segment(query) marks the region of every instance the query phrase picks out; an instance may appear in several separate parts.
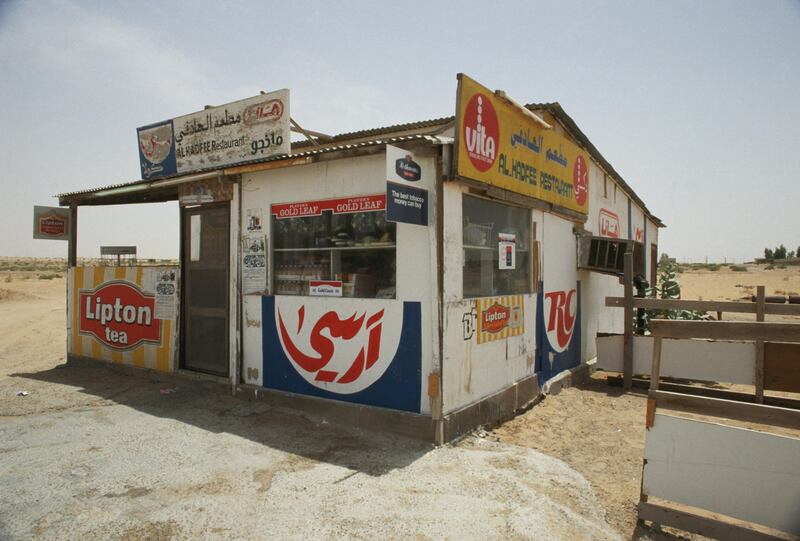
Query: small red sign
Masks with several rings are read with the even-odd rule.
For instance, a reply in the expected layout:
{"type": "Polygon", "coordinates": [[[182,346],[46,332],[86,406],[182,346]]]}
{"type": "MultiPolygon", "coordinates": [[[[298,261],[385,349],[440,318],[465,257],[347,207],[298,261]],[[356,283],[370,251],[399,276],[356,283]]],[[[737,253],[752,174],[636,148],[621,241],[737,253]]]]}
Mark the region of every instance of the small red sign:
{"type": "Polygon", "coordinates": [[[482,321],[481,330],[484,332],[496,333],[504,329],[510,323],[511,308],[495,303],[488,308],[482,311],[481,316],[482,321]]]}
{"type": "Polygon", "coordinates": [[[131,349],[143,342],[161,343],[161,321],[154,317],[155,295],[145,295],[138,286],[129,282],[117,280],[104,283],[93,290],[79,292],[79,333],[93,336],[108,347],[119,350],[131,349]]]}
{"type": "Polygon", "coordinates": [[[64,236],[67,231],[67,220],[62,217],[54,215],[47,215],[39,218],[39,232],[49,236],[64,236]]]}
{"type": "Polygon", "coordinates": [[[588,195],[588,166],[583,156],[578,155],[574,163],[573,172],[574,194],[576,201],[579,206],[583,206],[587,199],[588,195]]]}
{"type": "Polygon", "coordinates": [[[617,214],[605,208],[601,208],[598,214],[599,235],[614,238],[619,238],[620,228],[619,219],[617,214]]]}
{"type": "Polygon", "coordinates": [[[386,204],[386,193],[364,196],[313,201],[279,204],[271,205],[272,213],[276,219],[281,219],[311,216],[320,216],[323,211],[330,211],[336,214],[342,214],[385,210],[386,204]]]}

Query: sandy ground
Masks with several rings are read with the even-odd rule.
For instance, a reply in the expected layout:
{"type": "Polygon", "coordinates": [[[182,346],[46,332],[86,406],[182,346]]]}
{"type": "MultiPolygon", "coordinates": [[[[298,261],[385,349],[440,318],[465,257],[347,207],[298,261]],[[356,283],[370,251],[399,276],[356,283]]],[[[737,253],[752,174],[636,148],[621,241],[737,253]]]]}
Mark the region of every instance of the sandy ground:
{"type": "Polygon", "coordinates": [[[299,414],[232,398],[212,384],[179,383],[175,392],[162,394],[165,385],[139,375],[121,375],[102,367],[64,366],[64,283],[62,279],[0,281],[0,487],[0,539],[397,539],[628,539],[605,519],[617,512],[608,512],[587,478],[563,461],[531,448],[478,435],[438,449],[417,441],[334,426],[299,414]],[[29,396],[16,397],[17,390],[29,391],[29,396]]]}
{"type": "MultiPolygon", "coordinates": [[[[0,539],[326,539],[330,538],[505,539],[675,539],[674,533],[655,532],[635,524],[644,442],[645,397],[607,386],[601,373],[582,385],[564,390],[489,433],[480,432],[453,445],[436,449],[424,443],[335,426],[289,411],[234,399],[214,387],[180,382],[175,393],[162,394],[165,384],[96,367],[64,366],[64,279],[40,280],[29,270],[6,282],[0,272],[0,487],[0,539]],[[31,395],[17,398],[18,389],[31,395]]],[[[740,298],[745,287],[765,283],[770,294],[779,289],[800,290],[800,269],[738,272],[722,270],[686,272],[681,278],[684,298],[740,298]]]]}
{"type": "Polygon", "coordinates": [[[748,269],[743,272],[732,271],[730,266],[722,267],[717,271],[699,270],[687,271],[679,274],[678,279],[681,286],[682,298],[687,299],[716,300],[738,300],[755,295],[757,285],[764,285],[766,295],[800,295],[800,266],[789,266],[783,269],[775,268],[768,270],[765,265],[740,265],[748,269]]]}

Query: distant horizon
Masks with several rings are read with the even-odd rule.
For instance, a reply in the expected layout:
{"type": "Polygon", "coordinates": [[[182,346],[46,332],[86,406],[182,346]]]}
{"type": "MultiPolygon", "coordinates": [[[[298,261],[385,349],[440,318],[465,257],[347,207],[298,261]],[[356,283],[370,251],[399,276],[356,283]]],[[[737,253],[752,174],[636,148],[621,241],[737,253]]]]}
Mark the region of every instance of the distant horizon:
{"type": "MultiPolygon", "coordinates": [[[[557,4],[505,2],[494,7],[500,24],[488,24],[485,4],[477,2],[387,5],[356,1],[343,7],[322,2],[257,5],[200,1],[182,5],[143,1],[134,9],[118,0],[95,4],[71,0],[43,0],[39,2],[6,1],[0,4],[0,98],[6,107],[0,139],[4,193],[0,203],[0,230],[0,253],[43,257],[65,255],[65,245],[30,238],[32,206],[57,204],[54,194],[127,182],[140,178],[135,129],[141,126],[258,94],[260,90],[291,89],[291,114],[304,128],[334,134],[454,115],[457,72],[463,72],[523,103],[558,102],[655,215],[668,225],[659,235],[659,251],[685,261],[744,261],[760,257],[765,247],[783,243],[793,251],[800,242],[800,214],[790,205],[800,199],[800,185],[795,178],[800,166],[800,115],[796,95],[800,77],[800,2],[677,1],[668,3],[618,1],[601,5],[572,1],[557,4]],[[239,10],[249,15],[237,18],[235,41],[219,31],[217,24],[239,10]],[[261,20],[272,22],[266,42],[261,20]],[[530,21],[545,21],[531,34],[530,21]],[[410,13],[425,13],[406,25],[410,13]],[[441,25],[456,16],[457,25],[441,25]]],[[[80,207],[77,253],[83,257],[98,253],[100,245],[133,245],[159,258],[179,254],[179,210],[176,203],[115,207],[80,207]]]]}

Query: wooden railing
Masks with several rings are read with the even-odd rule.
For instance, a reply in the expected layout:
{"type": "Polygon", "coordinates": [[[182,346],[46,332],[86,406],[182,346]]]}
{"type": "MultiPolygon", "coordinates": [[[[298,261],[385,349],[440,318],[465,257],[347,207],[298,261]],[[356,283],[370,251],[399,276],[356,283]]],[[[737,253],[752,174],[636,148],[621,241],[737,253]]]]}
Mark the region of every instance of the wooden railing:
{"type": "MultiPolygon", "coordinates": [[[[703,312],[717,312],[719,320],[723,312],[756,314],[756,321],[763,322],[766,315],[800,316],[800,305],[765,303],[765,286],[757,286],[756,302],[744,301],[713,301],[633,297],[633,287],[625,287],[625,297],[606,297],[605,303],[607,307],[625,308],[625,323],[623,357],[623,387],[628,390],[632,387],[633,371],[633,309],[658,310],[687,310],[703,312]]],[[[755,397],[757,403],[764,403],[764,368],[765,338],[747,338],[743,336],[733,336],[729,340],[754,340],[756,347],[755,380],[755,397]]],[[[683,321],[680,323],[701,323],[690,321],[683,321]]],[[[714,339],[723,339],[718,337],[708,337],[714,339]]],[[[675,338],[689,338],[687,336],[675,338]]]]}
{"type": "Polygon", "coordinates": [[[778,426],[800,431],[800,410],[679,393],[660,391],[662,341],[666,338],[696,338],[718,340],[743,340],[800,343],[800,323],[660,320],[656,319],[650,322],[654,342],[650,386],[645,423],[647,429],[638,517],[645,520],[717,538],[744,539],[788,539],[800,534],[800,520],[795,506],[800,497],[800,438],[769,433],[769,426],[778,426]],[[763,431],[748,430],[720,421],[680,415],[675,411],[768,425],[763,431]],[[670,502],[694,507],[697,511],[675,508],[670,502]],[[666,407],[674,411],[657,415],[659,407],[666,407]],[[647,501],[651,495],[667,503],[647,501]],[[724,516],[732,517],[747,524],[726,520],[724,516]],[[766,533],[762,526],[773,529],[766,533]]]}

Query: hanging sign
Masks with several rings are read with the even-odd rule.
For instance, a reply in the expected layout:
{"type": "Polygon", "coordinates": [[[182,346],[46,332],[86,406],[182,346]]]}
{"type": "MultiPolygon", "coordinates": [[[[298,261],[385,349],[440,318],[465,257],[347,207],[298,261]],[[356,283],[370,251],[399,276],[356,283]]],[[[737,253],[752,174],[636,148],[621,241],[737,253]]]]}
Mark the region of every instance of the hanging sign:
{"type": "Polygon", "coordinates": [[[234,165],[290,152],[290,134],[289,89],[284,89],[263,94],[139,128],[137,133],[142,179],[148,179],[166,177],[204,170],[234,165]]]}
{"type": "Polygon", "coordinates": [[[411,152],[391,145],[386,145],[386,164],[387,186],[386,190],[387,214],[387,221],[400,222],[428,226],[428,190],[419,186],[422,175],[422,167],[411,152]]]}
{"type": "Polygon", "coordinates": [[[551,203],[584,214],[588,214],[588,169],[590,160],[588,154],[570,140],[553,129],[545,128],[506,99],[499,98],[494,93],[463,74],[459,74],[459,81],[457,105],[456,159],[457,175],[551,203]]]}
{"type": "Polygon", "coordinates": [[[70,212],[68,208],[56,207],[34,206],[33,219],[34,217],[34,224],[33,239],[68,240],[70,233],[70,212]]]}

